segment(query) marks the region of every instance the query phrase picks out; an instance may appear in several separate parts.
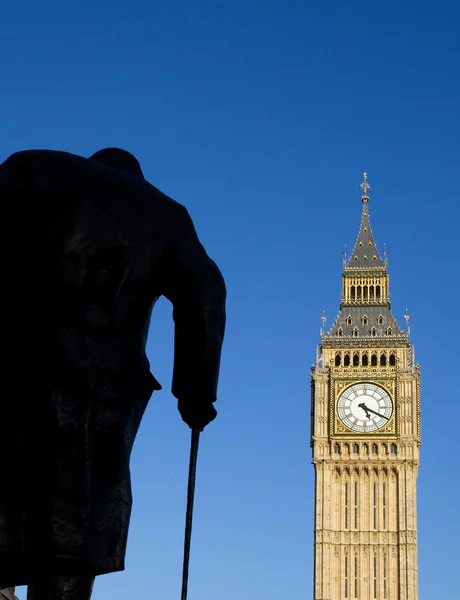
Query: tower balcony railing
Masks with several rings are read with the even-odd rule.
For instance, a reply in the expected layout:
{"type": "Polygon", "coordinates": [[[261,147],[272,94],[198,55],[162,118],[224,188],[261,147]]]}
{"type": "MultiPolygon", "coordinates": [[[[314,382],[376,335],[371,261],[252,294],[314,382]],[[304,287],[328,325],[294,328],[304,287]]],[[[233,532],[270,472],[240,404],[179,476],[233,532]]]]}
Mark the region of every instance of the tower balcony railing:
{"type": "Polygon", "coordinates": [[[387,270],[387,259],[385,259],[384,265],[375,265],[357,266],[353,264],[345,263],[344,266],[344,275],[351,277],[353,276],[355,272],[359,272],[360,274],[364,273],[372,275],[374,273],[378,273],[378,275],[386,274],[387,270]]]}
{"type": "Polygon", "coordinates": [[[347,346],[356,346],[356,344],[377,345],[381,345],[381,344],[390,346],[394,343],[400,344],[401,342],[409,344],[409,338],[408,334],[404,332],[398,333],[393,333],[390,335],[370,336],[372,335],[361,336],[345,335],[340,336],[335,333],[327,332],[321,338],[321,343],[324,344],[333,345],[338,347],[347,346]]]}
{"type": "Polygon", "coordinates": [[[382,366],[369,366],[371,365],[363,366],[364,365],[335,366],[331,365],[331,369],[336,373],[340,373],[347,374],[354,372],[358,369],[363,373],[374,374],[372,373],[378,374],[383,372],[386,373],[396,373],[397,369],[397,366],[388,366],[390,365],[382,366]]]}
{"type": "Polygon", "coordinates": [[[390,298],[388,295],[387,297],[369,298],[363,298],[365,297],[357,298],[350,298],[342,297],[341,302],[341,306],[346,305],[360,305],[364,304],[369,305],[367,304],[380,305],[385,305],[390,303],[390,298]]]}
{"type": "Polygon", "coordinates": [[[359,369],[360,373],[379,375],[383,373],[388,374],[396,374],[397,371],[400,375],[409,374],[417,372],[420,368],[418,364],[410,363],[408,366],[402,367],[398,365],[396,366],[352,366],[354,365],[346,366],[333,366],[335,365],[318,366],[312,365],[311,370],[313,372],[320,375],[326,375],[332,372],[338,375],[351,375],[359,369]]]}

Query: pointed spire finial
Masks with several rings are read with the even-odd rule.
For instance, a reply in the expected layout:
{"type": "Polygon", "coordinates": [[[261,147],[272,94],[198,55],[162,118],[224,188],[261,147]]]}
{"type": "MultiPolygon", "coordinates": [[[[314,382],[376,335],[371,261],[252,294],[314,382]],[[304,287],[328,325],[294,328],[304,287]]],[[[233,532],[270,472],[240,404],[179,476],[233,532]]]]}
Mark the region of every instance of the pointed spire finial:
{"type": "Polygon", "coordinates": [[[404,316],[404,318],[406,322],[406,330],[408,330],[408,324],[410,317],[409,313],[407,308],[406,308],[404,316]]]}
{"type": "Polygon", "coordinates": [[[323,336],[324,332],[324,326],[327,319],[326,314],[325,316],[325,311],[322,311],[321,319],[322,323],[321,330],[320,328],[320,333],[321,337],[323,336]]]}
{"type": "Polygon", "coordinates": [[[409,322],[410,316],[407,308],[406,308],[404,316],[404,318],[406,322],[406,333],[409,337],[410,335],[410,331],[409,322]]]}
{"type": "Polygon", "coordinates": [[[369,198],[368,194],[368,190],[371,186],[368,184],[367,179],[367,174],[365,171],[363,174],[364,179],[363,183],[360,184],[360,187],[363,191],[362,200],[367,202],[369,198]]]}

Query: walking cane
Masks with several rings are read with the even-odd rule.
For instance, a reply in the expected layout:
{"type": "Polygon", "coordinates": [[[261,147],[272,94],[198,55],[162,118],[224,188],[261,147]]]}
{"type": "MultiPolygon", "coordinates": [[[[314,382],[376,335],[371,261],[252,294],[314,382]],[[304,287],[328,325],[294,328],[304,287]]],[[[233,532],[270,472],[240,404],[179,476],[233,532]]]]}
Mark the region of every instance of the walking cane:
{"type": "Polygon", "coordinates": [[[193,511],[196,471],[197,458],[199,443],[200,429],[194,428],[191,435],[191,444],[189,470],[187,499],[186,520],[184,546],[183,574],[182,581],[182,587],[181,600],[187,600],[189,564],[192,527],[193,511]]]}

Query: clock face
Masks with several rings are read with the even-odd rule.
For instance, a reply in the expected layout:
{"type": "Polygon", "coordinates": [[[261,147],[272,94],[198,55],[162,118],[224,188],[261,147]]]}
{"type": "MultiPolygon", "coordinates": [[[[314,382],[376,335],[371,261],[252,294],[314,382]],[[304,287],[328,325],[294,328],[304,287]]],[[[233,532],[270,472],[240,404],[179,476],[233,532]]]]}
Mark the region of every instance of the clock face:
{"type": "Polygon", "coordinates": [[[338,415],[345,426],[354,431],[365,433],[376,431],[380,429],[387,424],[393,413],[393,402],[388,392],[378,385],[371,383],[357,383],[347,388],[340,396],[338,400],[337,409],[338,415]]]}

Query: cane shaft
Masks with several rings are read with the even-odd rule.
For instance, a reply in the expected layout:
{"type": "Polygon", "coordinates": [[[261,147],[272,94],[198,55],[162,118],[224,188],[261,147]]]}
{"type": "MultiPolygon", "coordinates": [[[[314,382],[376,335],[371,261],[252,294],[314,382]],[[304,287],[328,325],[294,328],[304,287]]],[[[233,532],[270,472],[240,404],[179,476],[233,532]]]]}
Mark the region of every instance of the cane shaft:
{"type": "Polygon", "coordinates": [[[190,457],[188,484],[187,500],[186,521],[184,544],[184,557],[183,566],[182,589],[181,600],[187,600],[189,565],[192,529],[193,513],[194,498],[196,475],[196,468],[200,433],[200,429],[192,429],[190,457]]]}

